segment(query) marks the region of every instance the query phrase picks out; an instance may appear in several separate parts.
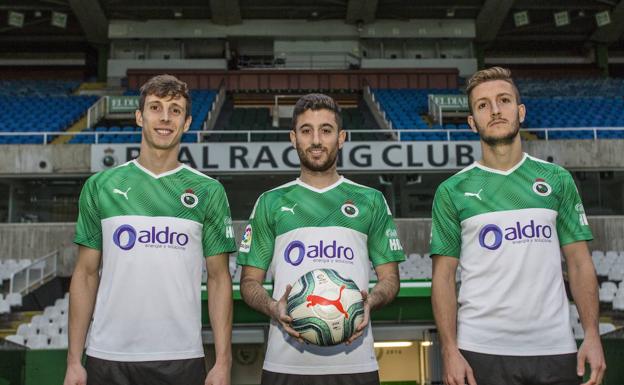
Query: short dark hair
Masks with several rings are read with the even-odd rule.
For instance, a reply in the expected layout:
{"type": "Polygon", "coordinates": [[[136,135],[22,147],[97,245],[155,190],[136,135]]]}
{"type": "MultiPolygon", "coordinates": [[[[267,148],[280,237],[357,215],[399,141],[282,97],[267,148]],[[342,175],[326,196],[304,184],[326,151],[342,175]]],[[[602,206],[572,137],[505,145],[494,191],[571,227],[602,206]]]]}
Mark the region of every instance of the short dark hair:
{"type": "Polygon", "coordinates": [[[146,97],[149,95],[153,95],[162,98],[167,97],[176,98],[182,96],[186,101],[186,117],[191,116],[191,99],[187,85],[185,82],[181,81],[174,76],[166,74],[158,75],[151,78],[140,88],[139,110],[143,112],[146,97]]]}
{"type": "Polygon", "coordinates": [[[316,93],[312,93],[303,96],[297,101],[293,112],[292,129],[295,131],[298,117],[306,111],[311,110],[315,111],[324,109],[334,112],[335,120],[339,130],[342,130],[342,118],[340,112],[341,112],[340,108],[334,99],[324,94],[316,93]]]}
{"type": "Polygon", "coordinates": [[[468,79],[467,84],[466,91],[468,98],[468,103],[471,115],[473,113],[472,106],[471,94],[474,88],[483,83],[496,80],[502,80],[511,84],[517,100],[516,99],[517,104],[521,104],[520,94],[517,87],[512,79],[510,70],[502,67],[495,66],[490,68],[481,70],[475,73],[468,79]]]}

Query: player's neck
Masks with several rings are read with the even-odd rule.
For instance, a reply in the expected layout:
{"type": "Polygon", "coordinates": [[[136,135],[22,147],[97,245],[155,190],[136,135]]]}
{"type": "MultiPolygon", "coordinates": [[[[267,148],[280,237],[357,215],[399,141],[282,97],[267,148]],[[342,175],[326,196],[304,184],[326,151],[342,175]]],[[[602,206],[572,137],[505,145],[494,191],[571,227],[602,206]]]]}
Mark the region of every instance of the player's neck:
{"type": "Polygon", "coordinates": [[[313,171],[303,168],[301,169],[301,173],[299,179],[304,183],[308,185],[318,189],[322,189],[332,185],[337,182],[340,178],[335,166],[330,169],[325,171],[319,172],[313,171]]]}
{"type": "Polygon", "coordinates": [[[157,175],[167,172],[179,167],[178,154],[179,147],[169,150],[163,150],[155,149],[142,145],[140,154],[137,160],[140,165],[151,172],[157,175]]]}
{"type": "Polygon", "coordinates": [[[523,156],[522,148],[519,136],[510,144],[491,146],[486,144],[482,144],[482,159],[478,162],[486,167],[501,171],[506,171],[511,169],[517,165],[522,160],[523,156]]]}

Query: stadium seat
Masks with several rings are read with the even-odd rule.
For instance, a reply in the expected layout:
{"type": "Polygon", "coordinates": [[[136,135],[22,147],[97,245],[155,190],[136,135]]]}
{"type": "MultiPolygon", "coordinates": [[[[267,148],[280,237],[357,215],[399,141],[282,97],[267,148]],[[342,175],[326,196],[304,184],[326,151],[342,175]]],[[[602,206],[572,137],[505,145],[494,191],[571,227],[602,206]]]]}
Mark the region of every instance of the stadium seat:
{"type": "Polygon", "coordinates": [[[49,337],[45,335],[39,334],[35,335],[33,335],[28,337],[26,341],[26,345],[28,348],[35,349],[44,349],[48,348],[48,343],[49,337]]]}
{"type": "Polygon", "coordinates": [[[10,335],[4,338],[7,340],[16,344],[23,345],[25,344],[25,341],[24,336],[20,335],[10,335]]]}
{"type": "Polygon", "coordinates": [[[22,305],[22,295],[19,293],[9,293],[6,297],[6,301],[13,307],[21,307],[22,305]]]}
{"type": "Polygon", "coordinates": [[[65,332],[64,334],[59,334],[52,336],[51,335],[49,346],[50,349],[66,349],[68,346],[68,336],[65,332]]]}
{"type": "Polygon", "coordinates": [[[602,283],[600,288],[599,291],[599,298],[600,302],[604,302],[611,303],[613,300],[617,291],[617,287],[615,283],[607,281],[602,283]]]}
{"type": "Polygon", "coordinates": [[[5,299],[0,299],[0,314],[7,314],[11,312],[11,307],[8,301],[4,300],[5,299]]]}

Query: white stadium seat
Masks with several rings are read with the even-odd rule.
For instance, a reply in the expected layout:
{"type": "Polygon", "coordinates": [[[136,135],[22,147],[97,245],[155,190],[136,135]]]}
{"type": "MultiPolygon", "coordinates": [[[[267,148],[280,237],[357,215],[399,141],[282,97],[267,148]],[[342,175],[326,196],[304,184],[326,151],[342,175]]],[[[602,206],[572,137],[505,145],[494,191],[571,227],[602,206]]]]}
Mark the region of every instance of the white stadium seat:
{"type": "Polygon", "coordinates": [[[48,340],[49,340],[48,336],[40,334],[36,335],[34,335],[27,338],[26,345],[28,347],[32,349],[44,349],[48,348],[48,340]]]}
{"type": "Polygon", "coordinates": [[[617,291],[617,287],[614,282],[610,282],[606,281],[608,282],[603,282],[599,290],[599,298],[600,302],[608,302],[608,303],[612,302],[615,295],[617,291]]]}
{"type": "Polygon", "coordinates": [[[9,293],[6,297],[7,302],[13,307],[13,306],[17,307],[21,307],[22,305],[22,295],[19,293],[9,293]]]}
{"type": "Polygon", "coordinates": [[[20,335],[10,335],[5,338],[5,339],[16,344],[23,345],[25,344],[25,340],[24,336],[20,335]]]}
{"type": "Polygon", "coordinates": [[[66,334],[58,334],[56,335],[51,337],[50,340],[49,348],[54,349],[66,349],[68,346],[68,335],[66,334]]]}
{"type": "Polygon", "coordinates": [[[615,330],[616,329],[615,325],[614,325],[610,323],[600,323],[599,326],[599,331],[600,335],[602,335],[610,332],[615,330]]]}
{"type": "Polygon", "coordinates": [[[613,309],[614,310],[624,311],[624,295],[616,295],[616,297],[614,298],[612,303],[613,309]]]}
{"type": "Polygon", "coordinates": [[[5,299],[0,299],[0,314],[7,314],[11,312],[11,307],[8,301],[4,300],[5,299]]]}
{"type": "Polygon", "coordinates": [[[37,329],[33,327],[29,324],[20,324],[18,327],[16,334],[22,336],[26,338],[37,334],[37,329]]]}

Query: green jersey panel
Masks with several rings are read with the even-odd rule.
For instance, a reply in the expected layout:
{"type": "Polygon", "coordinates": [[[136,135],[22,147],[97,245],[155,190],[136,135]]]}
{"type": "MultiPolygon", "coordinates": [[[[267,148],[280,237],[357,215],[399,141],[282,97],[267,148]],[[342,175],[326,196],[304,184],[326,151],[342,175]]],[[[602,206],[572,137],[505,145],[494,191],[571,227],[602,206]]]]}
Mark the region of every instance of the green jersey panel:
{"type": "Polygon", "coordinates": [[[74,242],[87,247],[102,251],[102,237],[101,216],[99,208],[99,204],[95,181],[96,177],[95,175],[88,178],[81,192],[79,199],[79,215],[77,220],[75,237],[74,242]]]}

